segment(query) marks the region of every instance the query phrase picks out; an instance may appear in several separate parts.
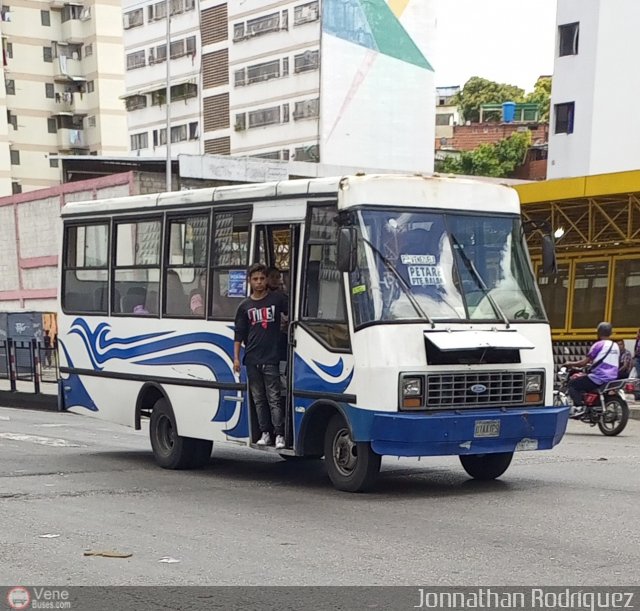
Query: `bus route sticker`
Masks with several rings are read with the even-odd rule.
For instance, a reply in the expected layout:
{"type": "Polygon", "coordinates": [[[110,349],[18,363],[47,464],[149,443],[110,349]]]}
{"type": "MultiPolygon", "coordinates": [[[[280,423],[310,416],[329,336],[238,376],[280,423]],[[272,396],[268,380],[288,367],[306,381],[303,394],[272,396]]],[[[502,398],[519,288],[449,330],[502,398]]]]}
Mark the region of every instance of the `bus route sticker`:
{"type": "Polygon", "coordinates": [[[228,278],[228,287],[227,296],[234,298],[242,298],[246,297],[246,272],[243,270],[230,270],[228,278]]]}

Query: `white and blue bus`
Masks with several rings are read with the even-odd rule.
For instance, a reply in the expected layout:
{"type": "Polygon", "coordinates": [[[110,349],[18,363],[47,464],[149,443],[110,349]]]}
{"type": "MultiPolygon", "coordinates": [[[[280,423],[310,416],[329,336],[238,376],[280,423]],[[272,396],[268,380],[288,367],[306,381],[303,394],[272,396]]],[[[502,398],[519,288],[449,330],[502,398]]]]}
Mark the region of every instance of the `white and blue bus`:
{"type": "Polygon", "coordinates": [[[155,459],[164,468],[196,468],[209,462],[213,442],[228,441],[284,457],[324,458],[331,482],[340,490],[359,491],[373,486],[383,455],[413,457],[458,454],[463,467],[473,478],[494,479],[506,471],[515,451],[550,449],[562,439],[568,420],[568,408],[552,406],[553,367],[551,335],[526,248],[517,192],[505,186],[458,178],[361,175],[339,178],[284,181],[72,203],[64,206],[59,329],[62,407],[140,429],[146,418],[155,459]],[[233,321],[237,307],[247,295],[246,269],[255,261],[281,269],[289,299],[288,358],[284,365],[285,449],[256,446],[259,433],[243,370],[237,376],[233,369],[233,321]]]}

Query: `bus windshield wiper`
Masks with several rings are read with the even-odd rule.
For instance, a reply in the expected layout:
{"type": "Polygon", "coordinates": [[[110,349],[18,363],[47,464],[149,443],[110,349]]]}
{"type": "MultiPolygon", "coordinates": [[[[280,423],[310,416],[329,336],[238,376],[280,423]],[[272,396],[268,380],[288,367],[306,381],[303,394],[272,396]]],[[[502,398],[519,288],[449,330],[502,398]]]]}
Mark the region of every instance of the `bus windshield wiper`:
{"type": "Polygon", "coordinates": [[[398,281],[404,293],[407,297],[417,314],[431,324],[432,329],[435,328],[435,323],[426,313],[420,305],[413,294],[411,288],[389,259],[370,241],[362,235],[361,236],[362,241],[369,246],[372,250],[381,260],[385,266],[393,275],[398,281]]]}
{"type": "Polygon", "coordinates": [[[507,328],[510,328],[510,322],[491,294],[482,277],[458,240],[454,234],[450,232],[450,237],[465,266],[476,282],[476,284],[480,289],[491,305],[494,310],[494,313],[501,317],[507,328]]]}

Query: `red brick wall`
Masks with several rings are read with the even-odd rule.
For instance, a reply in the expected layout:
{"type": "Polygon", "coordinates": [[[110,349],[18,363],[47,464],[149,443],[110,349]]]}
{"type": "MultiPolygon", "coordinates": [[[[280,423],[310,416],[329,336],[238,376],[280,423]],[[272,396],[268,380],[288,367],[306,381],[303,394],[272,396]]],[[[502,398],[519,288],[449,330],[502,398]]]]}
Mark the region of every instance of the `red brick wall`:
{"type": "MultiPolygon", "coordinates": [[[[481,144],[486,144],[495,143],[506,138],[523,127],[523,124],[507,123],[478,123],[469,125],[459,125],[453,127],[453,138],[447,139],[444,148],[459,151],[469,151],[474,149],[481,144]]],[[[542,144],[548,141],[548,124],[536,124],[535,128],[530,130],[532,131],[532,144],[542,144]]],[[[436,150],[443,148],[440,139],[436,139],[436,150]]]]}

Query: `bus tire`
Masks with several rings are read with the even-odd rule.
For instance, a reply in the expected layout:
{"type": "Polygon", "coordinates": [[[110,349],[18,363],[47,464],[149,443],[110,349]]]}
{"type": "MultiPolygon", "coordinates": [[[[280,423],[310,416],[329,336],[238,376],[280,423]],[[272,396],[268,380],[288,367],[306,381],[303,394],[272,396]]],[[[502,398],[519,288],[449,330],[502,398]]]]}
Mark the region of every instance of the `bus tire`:
{"type": "Polygon", "coordinates": [[[486,481],[495,479],[502,475],[508,468],[513,458],[513,452],[508,452],[504,453],[483,454],[471,455],[458,455],[463,467],[467,474],[476,479],[486,481]]]}
{"type": "Polygon", "coordinates": [[[188,469],[203,466],[209,459],[211,451],[212,442],[193,438],[178,436],[175,416],[169,403],[164,397],[155,402],[151,415],[149,431],[151,444],[155,459],[159,466],[166,469],[188,469]]]}
{"type": "Polygon", "coordinates": [[[368,490],[374,485],[380,470],[381,456],[374,453],[369,442],[354,442],[349,427],[341,415],[336,414],[330,420],[326,430],[324,447],[327,472],[332,483],[336,489],[349,492],[360,492],[368,490]]]}

